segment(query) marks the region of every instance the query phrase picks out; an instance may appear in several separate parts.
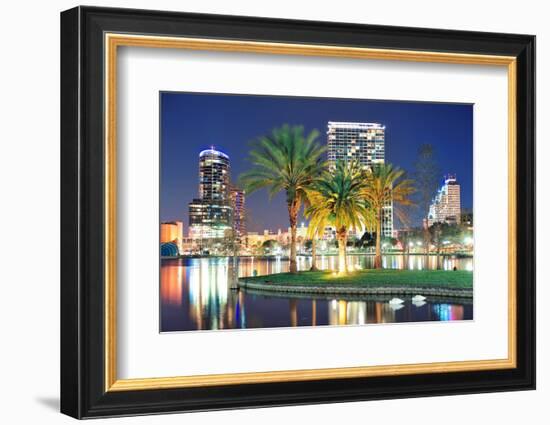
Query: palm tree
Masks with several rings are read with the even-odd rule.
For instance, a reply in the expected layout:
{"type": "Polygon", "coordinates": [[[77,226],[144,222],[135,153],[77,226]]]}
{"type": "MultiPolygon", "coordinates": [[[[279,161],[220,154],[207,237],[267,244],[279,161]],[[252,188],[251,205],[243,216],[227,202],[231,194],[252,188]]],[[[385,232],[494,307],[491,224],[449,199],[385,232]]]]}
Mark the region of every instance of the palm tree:
{"type": "Polygon", "coordinates": [[[290,273],[297,273],[296,248],[296,229],[299,211],[306,198],[306,189],[319,174],[325,165],[322,156],[326,148],[315,142],[320,133],[315,129],[305,136],[304,128],[300,126],[290,126],[286,124],[281,127],[273,129],[271,134],[262,136],[253,142],[253,146],[249,153],[249,159],[253,166],[251,170],[242,174],[240,180],[246,191],[250,193],[263,188],[267,188],[270,198],[282,191],[285,192],[291,232],[290,255],[290,273]]]}
{"type": "Polygon", "coordinates": [[[310,205],[305,211],[305,215],[310,219],[308,231],[314,234],[327,225],[335,226],[339,251],[338,273],[342,275],[347,273],[346,245],[349,228],[359,228],[371,226],[373,222],[373,216],[363,193],[366,189],[367,178],[357,162],[348,163],[338,162],[334,170],[326,171],[317,179],[313,183],[308,191],[310,205]]]}
{"type": "MultiPolygon", "coordinates": [[[[394,168],[392,164],[374,164],[367,174],[367,179],[368,183],[363,193],[364,197],[370,205],[374,212],[376,225],[376,243],[375,268],[379,270],[382,266],[381,247],[381,231],[383,216],[383,208],[389,205],[400,206],[408,206],[413,205],[413,201],[408,197],[416,191],[413,185],[413,181],[409,179],[403,179],[405,172],[397,167],[394,168]]],[[[403,211],[399,207],[394,209],[399,219],[403,222],[408,221],[403,211]]]]}

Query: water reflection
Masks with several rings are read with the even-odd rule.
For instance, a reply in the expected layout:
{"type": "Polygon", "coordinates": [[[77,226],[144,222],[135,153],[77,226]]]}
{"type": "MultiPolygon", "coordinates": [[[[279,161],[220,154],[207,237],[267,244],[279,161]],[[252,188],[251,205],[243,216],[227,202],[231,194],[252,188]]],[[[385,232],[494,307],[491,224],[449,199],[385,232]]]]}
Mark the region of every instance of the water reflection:
{"type": "MultiPolygon", "coordinates": [[[[237,276],[263,275],[288,271],[288,261],[278,258],[269,259],[243,258],[233,264],[233,258],[203,258],[197,259],[163,260],[161,264],[161,330],[165,332],[171,331],[204,330],[273,327],[364,324],[427,321],[462,320],[472,319],[472,306],[469,300],[449,300],[428,298],[424,301],[413,301],[407,296],[403,304],[395,306],[388,304],[389,297],[306,297],[231,290],[231,284],[237,276]]],[[[385,256],[384,267],[417,269],[437,267],[436,257],[426,258],[422,256],[385,256]]],[[[442,258],[441,263],[444,269],[472,269],[472,259],[442,258]]],[[[348,262],[354,268],[372,268],[373,258],[365,256],[350,256],[348,262]]],[[[324,269],[336,269],[338,259],[333,256],[319,256],[318,267],[324,269]]],[[[309,269],[310,258],[299,257],[298,266],[300,270],[309,269]]]]}

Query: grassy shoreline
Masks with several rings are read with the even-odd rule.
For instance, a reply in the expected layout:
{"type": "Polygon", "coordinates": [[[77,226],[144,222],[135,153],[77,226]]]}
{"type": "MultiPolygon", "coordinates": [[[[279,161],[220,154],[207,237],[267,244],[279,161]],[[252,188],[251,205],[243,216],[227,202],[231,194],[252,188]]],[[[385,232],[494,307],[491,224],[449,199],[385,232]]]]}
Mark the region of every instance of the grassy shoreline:
{"type": "Polygon", "coordinates": [[[293,274],[287,273],[241,278],[240,281],[245,283],[262,284],[274,289],[278,286],[285,287],[297,286],[301,287],[330,288],[375,288],[380,287],[389,288],[393,286],[398,287],[433,288],[469,290],[473,289],[473,272],[469,271],[418,270],[380,270],[369,269],[365,270],[354,271],[345,276],[338,276],[330,271],[304,271],[293,274]]]}

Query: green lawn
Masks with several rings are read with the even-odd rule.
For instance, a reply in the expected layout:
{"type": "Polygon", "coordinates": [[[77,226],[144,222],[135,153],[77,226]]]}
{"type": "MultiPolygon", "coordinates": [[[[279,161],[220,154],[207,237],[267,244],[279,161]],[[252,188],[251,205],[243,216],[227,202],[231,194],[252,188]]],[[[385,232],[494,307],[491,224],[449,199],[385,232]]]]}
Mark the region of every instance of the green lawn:
{"type": "Polygon", "coordinates": [[[351,271],[348,275],[340,277],[331,272],[323,271],[305,271],[294,274],[284,273],[252,277],[240,278],[250,283],[267,283],[277,285],[317,285],[337,286],[382,287],[397,285],[401,286],[406,285],[424,287],[441,287],[459,289],[472,289],[473,273],[469,271],[416,270],[370,270],[351,271]]]}

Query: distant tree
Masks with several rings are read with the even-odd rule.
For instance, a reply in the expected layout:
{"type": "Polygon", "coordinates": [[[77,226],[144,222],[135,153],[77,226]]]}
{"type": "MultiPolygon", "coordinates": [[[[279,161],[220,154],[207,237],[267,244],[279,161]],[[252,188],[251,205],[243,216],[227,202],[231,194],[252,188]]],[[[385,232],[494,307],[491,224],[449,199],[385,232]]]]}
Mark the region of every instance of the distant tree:
{"type": "MultiPolygon", "coordinates": [[[[367,175],[367,186],[363,191],[363,195],[374,214],[376,226],[376,248],[374,268],[378,269],[382,268],[381,246],[383,211],[385,206],[392,203],[395,207],[400,206],[410,206],[414,204],[410,197],[415,191],[412,180],[405,178],[405,172],[391,164],[375,164],[370,170],[367,175]]],[[[401,210],[394,209],[395,212],[401,215],[401,221],[405,220],[401,210]]]]}
{"type": "Polygon", "coordinates": [[[376,240],[376,236],[375,232],[370,232],[366,231],[362,236],[358,242],[358,246],[363,248],[367,247],[371,247],[375,246],[376,240]]]}
{"type": "Polygon", "coordinates": [[[264,254],[268,254],[272,253],[274,249],[275,249],[279,246],[277,241],[275,240],[271,240],[271,239],[263,242],[261,247],[264,253],[264,254]]]}
{"type": "Polygon", "coordinates": [[[389,237],[391,238],[387,238],[388,243],[393,247],[397,246],[398,242],[398,239],[393,237],[389,237]]]}
{"type": "Polygon", "coordinates": [[[410,251],[410,243],[412,242],[411,233],[411,232],[408,228],[407,230],[403,230],[398,233],[398,242],[401,244],[402,250],[403,255],[408,255],[410,251]]]}
{"type": "MultiPolygon", "coordinates": [[[[439,179],[441,175],[441,171],[436,158],[434,147],[430,144],[422,144],[419,148],[415,166],[414,178],[417,190],[416,197],[416,202],[420,209],[423,219],[427,217],[429,208],[432,200],[438,188],[439,179]]],[[[430,233],[426,226],[424,229],[424,243],[426,256],[429,252],[429,247],[430,233]]]]}
{"type": "Polygon", "coordinates": [[[440,258],[441,256],[441,249],[446,243],[451,244],[460,243],[462,242],[463,232],[461,226],[455,224],[441,223],[435,223],[429,227],[430,242],[435,246],[437,258],[437,269],[441,268],[440,258]]]}
{"type": "Polygon", "coordinates": [[[473,226],[473,213],[472,209],[463,209],[461,212],[461,223],[465,225],[472,226],[473,226]]]}
{"type": "MultiPolygon", "coordinates": [[[[310,271],[318,271],[317,262],[317,240],[320,234],[322,235],[326,226],[326,222],[320,220],[313,223],[308,223],[308,227],[307,234],[310,239],[311,243],[310,250],[311,248],[311,262],[312,260],[310,271]]],[[[306,190],[306,196],[304,200],[305,211],[311,206],[312,202],[316,202],[311,198],[315,192],[316,179],[311,181],[306,190]]]]}
{"type": "Polygon", "coordinates": [[[409,255],[410,251],[411,245],[416,245],[418,241],[423,239],[424,235],[424,229],[420,228],[410,228],[403,230],[398,233],[398,240],[401,244],[403,249],[403,255],[409,255]]]}

